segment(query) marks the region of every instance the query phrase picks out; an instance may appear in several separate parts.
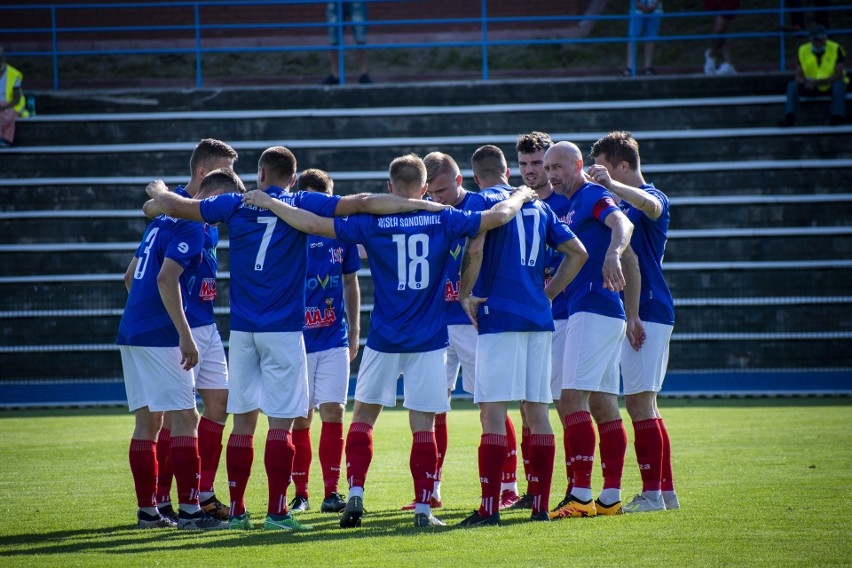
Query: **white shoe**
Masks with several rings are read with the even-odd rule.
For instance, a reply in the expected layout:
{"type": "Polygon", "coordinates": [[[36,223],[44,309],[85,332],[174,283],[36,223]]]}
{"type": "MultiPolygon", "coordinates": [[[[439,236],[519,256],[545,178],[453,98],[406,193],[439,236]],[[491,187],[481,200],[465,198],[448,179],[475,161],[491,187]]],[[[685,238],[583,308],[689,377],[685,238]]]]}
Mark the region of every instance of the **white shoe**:
{"type": "Polygon", "coordinates": [[[723,62],[716,70],[716,75],[735,75],[736,71],[734,67],[727,62],[723,62]]]}
{"type": "Polygon", "coordinates": [[[635,513],[661,511],[667,510],[661,496],[659,500],[653,500],[641,494],[637,494],[631,502],[623,506],[624,513],[635,513]]]}
{"type": "Polygon", "coordinates": [[[679,510],[679,502],[677,496],[674,491],[663,491],[662,496],[666,510],[679,510]]]}
{"type": "Polygon", "coordinates": [[[712,76],[716,74],[716,63],[714,58],[710,54],[710,49],[706,49],[704,53],[705,57],[704,71],[705,75],[712,76]]]}

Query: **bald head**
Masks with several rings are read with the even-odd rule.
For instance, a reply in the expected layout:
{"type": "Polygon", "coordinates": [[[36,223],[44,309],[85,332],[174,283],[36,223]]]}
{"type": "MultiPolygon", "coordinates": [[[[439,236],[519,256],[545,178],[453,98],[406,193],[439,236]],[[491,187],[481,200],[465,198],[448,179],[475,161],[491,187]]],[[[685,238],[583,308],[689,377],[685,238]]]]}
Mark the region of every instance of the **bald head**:
{"type": "Polygon", "coordinates": [[[546,152],[544,158],[544,166],[545,172],[554,190],[558,193],[570,196],[584,183],[583,172],[583,160],[582,153],[576,145],[570,142],[562,141],[551,146],[546,152]]]}

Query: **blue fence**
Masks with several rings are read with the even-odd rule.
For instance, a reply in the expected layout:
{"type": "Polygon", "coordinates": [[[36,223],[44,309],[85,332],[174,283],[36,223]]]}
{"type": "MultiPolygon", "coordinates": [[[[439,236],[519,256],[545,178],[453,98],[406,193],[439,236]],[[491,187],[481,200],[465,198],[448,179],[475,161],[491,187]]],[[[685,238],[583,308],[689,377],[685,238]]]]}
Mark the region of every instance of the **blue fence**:
{"type": "MultiPolygon", "coordinates": [[[[667,35],[651,38],[626,36],[610,37],[497,39],[492,30],[493,26],[566,23],[601,20],[630,20],[630,14],[608,15],[549,15],[514,17],[490,17],[488,0],[480,0],[479,17],[422,19],[367,20],[355,24],[364,27],[393,26],[403,30],[413,30],[426,25],[469,25],[479,29],[479,39],[472,41],[423,41],[384,43],[346,44],[343,39],[345,29],[354,24],[341,18],[344,6],[352,0],[335,0],[338,13],[337,23],[331,24],[325,21],[277,23],[204,23],[202,16],[202,8],[224,8],[236,4],[219,1],[191,1],[96,4],[39,4],[0,6],[0,20],[9,21],[1,16],[16,10],[30,13],[43,12],[49,14],[51,26],[33,27],[0,27],[0,35],[20,37],[24,34],[49,34],[52,46],[50,50],[10,51],[9,56],[31,56],[51,58],[53,71],[53,89],[60,90],[60,56],[156,54],[195,54],[195,83],[198,88],[205,86],[201,63],[206,54],[244,52],[337,51],[339,56],[339,81],[344,82],[344,52],[351,50],[378,50],[424,48],[475,47],[481,51],[481,79],[487,81],[489,77],[489,47],[505,46],[628,43],[633,53],[631,74],[636,74],[636,44],[648,41],[667,42],[709,40],[721,37],[735,39],[778,38],[778,70],[785,70],[785,39],[791,36],[782,30],[786,15],[796,12],[850,12],[852,5],[838,5],[821,8],[786,8],[784,0],[779,0],[777,7],[769,9],[742,9],[735,12],[737,16],[760,15],[775,18],[779,27],[774,31],[733,33],[721,35],[667,35]],[[330,27],[337,27],[338,45],[204,46],[205,34],[213,31],[320,29],[324,32],[330,27]],[[59,16],[65,12],[110,9],[155,10],[165,8],[185,8],[193,13],[192,21],[153,25],[99,26],[61,26],[59,16]],[[87,34],[141,32],[176,32],[184,32],[194,38],[194,48],[167,44],[139,49],[63,49],[60,39],[87,34]]],[[[316,0],[252,0],[238,3],[238,7],[328,4],[316,0]]],[[[663,13],[661,17],[672,22],[682,18],[713,17],[726,12],[692,12],[663,13]]],[[[832,33],[851,33],[852,29],[834,29],[832,33]]],[[[400,0],[368,0],[369,3],[392,2],[400,0]]],[[[407,0],[413,3],[425,0],[407,0]]]]}

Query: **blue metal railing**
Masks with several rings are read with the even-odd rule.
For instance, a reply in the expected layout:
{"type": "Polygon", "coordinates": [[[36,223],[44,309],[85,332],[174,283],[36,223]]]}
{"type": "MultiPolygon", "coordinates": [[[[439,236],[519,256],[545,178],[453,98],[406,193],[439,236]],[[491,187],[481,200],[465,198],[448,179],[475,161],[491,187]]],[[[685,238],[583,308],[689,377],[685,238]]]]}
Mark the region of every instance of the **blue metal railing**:
{"type": "MultiPolygon", "coordinates": [[[[355,23],[343,20],[343,4],[353,0],[336,0],[338,13],[337,22],[204,24],[201,9],[234,5],[210,0],[140,3],[33,5],[0,6],[0,13],[16,10],[49,11],[51,27],[29,28],[0,28],[0,34],[51,34],[51,51],[9,51],[8,57],[23,56],[51,57],[53,66],[53,89],[60,89],[60,56],[160,54],[194,54],[196,87],[204,87],[202,63],[204,54],[232,52],[338,51],[339,83],[344,83],[344,53],[350,50],[408,49],[442,47],[478,47],[481,53],[481,79],[489,80],[489,47],[508,46],[629,43],[632,54],[632,76],[637,72],[637,44],[644,42],[663,42],[709,40],[717,38],[740,39],[779,38],[778,70],[785,70],[785,38],[795,35],[806,36],[805,32],[791,34],[782,31],[785,15],[796,12],[815,11],[836,12],[852,10],[852,5],[787,9],[784,0],[779,0],[777,9],[742,9],[735,12],[675,12],[659,14],[665,21],[688,17],[714,17],[721,14],[734,13],[738,16],[757,15],[776,15],[778,20],[777,31],[690,35],[667,35],[651,38],[635,37],[631,35],[612,37],[494,39],[491,30],[495,24],[523,24],[590,21],[629,21],[633,13],[614,15],[588,15],[500,17],[489,17],[488,0],[480,0],[480,15],[475,17],[419,19],[370,20],[355,23]],[[344,44],[345,28],[356,25],[368,27],[387,26],[401,27],[452,24],[479,26],[481,39],[468,41],[427,41],[384,43],[344,44]],[[57,15],[60,11],[119,9],[149,10],[158,8],[192,8],[194,22],[184,24],[115,26],[63,27],[58,24],[57,15]],[[302,29],[319,28],[327,30],[336,26],[337,45],[301,45],[205,47],[203,33],[216,30],[302,29]],[[186,31],[194,34],[194,47],[171,46],[139,49],[61,49],[59,35],[109,32],[186,31]]],[[[328,4],[318,0],[249,0],[238,5],[245,6],[328,4]]],[[[852,29],[834,29],[833,34],[850,33],[852,29]]],[[[402,1],[407,0],[366,0],[371,3],[402,1]]]]}

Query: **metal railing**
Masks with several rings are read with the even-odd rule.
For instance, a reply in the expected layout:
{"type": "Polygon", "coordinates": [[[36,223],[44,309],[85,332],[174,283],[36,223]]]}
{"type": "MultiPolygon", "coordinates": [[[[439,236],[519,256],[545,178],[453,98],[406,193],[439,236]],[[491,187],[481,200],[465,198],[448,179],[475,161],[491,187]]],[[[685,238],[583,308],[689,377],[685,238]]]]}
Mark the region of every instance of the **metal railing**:
{"type": "MultiPolygon", "coordinates": [[[[785,70],[785,39],[792,35],[781,30],[786,15],[794,12],[819,11],[838,13],[852,10],[852,5],[839,5],[820,8],[786,8],[784,0],[779,0],[776,8],[736,10],[736,16],[758,15],[776,18],[779,24],[775,31],[759,31],[723,34],[664,35],[651,38],[635,37],[630,35],[615,37],[565,37],[537,38],[543,30],[532,31],[536,25],[544,24],[604,21],[629,21],[633,12],[615,15],[537,15],[518,17],[490,17],[488,0],[480,0],[480,14],[476,17],[367,20],[354,23],[342,19],[343,5],[352,0],[334,0],[337,4],[338,15],[337,22],[231,23],[204,23],[201,8],[227,7],[234,4],[217,1],[186,1],[139,3],[85,4],[43,4],[0,6],[0,20],[9,21],[1,16],[15,10],[31,12],[45,11],[49,13],[50,25],[38,27],[8,27],[8,23],[0,29],[0,36],[49,35],[51,44],[50,50],[9,51],[8,57],[24,56],[49,57],[52,61],[54,90],[60,89],[60,57],[69,56],[160,54],[193,54],[195,59],[195,86],[204,87],[203,58],[207,54],[249,52],[338,51],[339,83],[344,83],[344,53],[351,50],[371,50],[472,47],[481,51],[481,79],[489,81],[489,48],[507,46],[626,43],[631,46],[633,64],[630,73],[635,76],[637,44],[650,41],[670,42],[708,40],[719,38],[741,39],[778,38],[778,70],[785,70]],[[155,25],[93,26],[61,26],[59,15],[71,11],[118,9],[151,10],[191,7],[192,21],[155,25]],[[405,30],[436,25],[468,26],[477,31],[478,39],[467,40],[348,44],[343,41],[346,28],[354,25],[368,27],[391,26],[405,30]],[[256,30],[319,29],[324,34],[335,26],[337,34],[337,45],[308,45],[238,46],[204,45],[217,42],[204,34],[208,32],[234,30],[256,30]],[[138,49],[67,49],[61,45],[67,37],[110,32],[185,32],[193,35],[194,47],[180,47],[176,39],[152,42],[158,46],[138,49]],[[500,34],[492,28],[507,25],[530,25],[530,37],[518,39],[500,39],[500,34]]],[[[328,4],[318,0],[251,0],[239,3],[239,7],[254,6],[328,4]]],[[[661,18],[674,21],[685,18],[711,17],[732,12],[693,12],[662,13],[661,18]]],[[[420,2],[424,0],[368,0],[369,3],[392,2],[420,2]]],[[[833,34],[851,33],[852,29],[834,29],[833,34]]]]}

